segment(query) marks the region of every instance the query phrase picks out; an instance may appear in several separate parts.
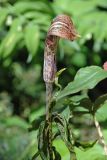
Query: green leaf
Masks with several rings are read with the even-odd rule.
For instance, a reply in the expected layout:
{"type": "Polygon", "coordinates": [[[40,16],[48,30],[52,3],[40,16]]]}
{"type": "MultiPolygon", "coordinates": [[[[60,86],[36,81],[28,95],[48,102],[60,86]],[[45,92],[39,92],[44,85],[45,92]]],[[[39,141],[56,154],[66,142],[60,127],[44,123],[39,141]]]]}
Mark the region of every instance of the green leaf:
{"type": "Polygon", "coordinates": [[[29,116],[29,120],[31,124],[32,122],[37,120],[38,119],[42,116],[44,116],[45,110],[45,108],[43,107],[41,107],[37,110],[35,110],[32,112],[31,113],[29,116]]]}
{"type": "Polygon", "coordinates": [[[63,141],[59,138],[58,138],[54,140],[53,144],[56,148],[57,150],[61,155],[62,160],[69,160],[70,159],[69,152],[66,146],[63,141]]]}
{"type": "Polygon", "coordinates": [[[15,117],[10,117],[5,120],[6,125],[9,127],[13,126],[11,127],[16,126],[17,126],[24,129],[27,129],[29,125],[28,124],[27,122],[17,116],[13,116],[15,117]]]}
{"type": "Polygon", "coordinates": [[[38,26],[37,26],[33,24],[29,24],[25,29],[24,37],[26,46],[29,52],[31,58],[29,59],[32,59],[35,55],[37,51],[39,45],[40,35],[38,26]]]}
{"type": "Polygon", "coordinates": [[[11,55],[14,49],[18,43],[19,42],[20,42],[22,38],[22,34],[21,30],[22,32],[21,27],[20,20],[19,19],[15,19],[12,25],[10,30],[4,38],[1,43],[0,48],[0,56],[2,56],[4,58],[8,57],[9,55],[10,57],[10,53],[11,55]]]}
{"type": "Polygon", "coordinates": [[[107,71],[106,71],[101,68],[97,66],[91,66],[89,67],[81,68],[77,73],[75,77],[73,82],[71,82],[60,92],[56,98],[56,100],[58,100],[68,95],[73,94],[86,89],[91,89],[95,87],[100,81],[106,78],[107,78],[107,71]]]}
{"type": "Polygon", "coordinates": [[[69,102],[77,103],[84,99],[84,98],[88,98],[87,95],[76,95],[74,96],[73,96],[69,98],[69,102]]]}
{"type": "Polygon", "coordinates": [[[37,11],[41,11],[47,13],[51,13],[52,10],[51,10],[49,2],[48,4],[46,0],[42,1],[36,0],[36,2],[30,1],[23,1],[15,3],[14,7],[13,8],[16,14],[23,14],[24,12],[28,12],[29,10],[34,11],[32,10],[37,11]]]}
{"type": "Polygon", "coordinates": [[[77,95],[70,98],[71,103],[70,101],[70,104],[73,104],[75,106],[83,107],[84,108],[90,110],[92,110],[92,103],[90,99],[85,95],[77,95]]]}
{"type": "Polygon", "coordinates": [[[96,113],[96,117],[99,122],[103,122],[107,120],[107,103],[106,103],[100,107],[97,111],[96,113]]]}
{"type": "Polygon", "coordinates": [[[40,124],[45,118],[44,111],[45,113],[45,108],[43,107],[39,107],[41,108],[32,112],[31,113],[29,116],[29,120],[31,124],[31,125],[29,129],[29,131],[36,130],[39,128],[40,124]]]}
{"type": "Polygon", "coordinates": [[[80,101],[80,106],[89,110],[92,110],[92,103],[90,99],[89,98],[85,98],[80,101]]]}
{"type": "Polygon", "coordinates": [[[19,32],[19,34],[15,32],[10,32],[12,33],[9,32],[5,38],[3,40],[0,47],[0,53],[3,57],[4,58],[8,57],[12,52],[16,45],[22,37],[22,36],[19,32]]]}
{"type": "Polygon", "coordinates": [[[2,8],[2,10],[0,7],[0,15],[3,15],[1,16],[0,17],[0,26],[2,26],[5,21],[8,14],[8,10],[6,8],[2,8]]]}
{"type": "Polygon", "coordinates": [[[95,113],[98,109],[99,109],[106,103],[107,105],[107,94],[106,94],[104,95],[103,95],[97,98],[93,106],[93,109],[95,113]]]}
{"type": "Polygon", "coordinates": [[[81,149],[82,150],[86,151],[86,150],[91,148],[96,144],[97,140],[93,142],[85,142],[75,141],[75,146],[81,149]]]}
{"type": "Polygon", "coordinates": [[[96,144],[91,148],[89,149],[84,152],[76,147],[75,150],[76,150],[77,158],[79,160],[83,160],[83,156],[84,158],[84,160],[106,160],[106,156],[104,156],[103,149],[100,145],[96,144]]]}

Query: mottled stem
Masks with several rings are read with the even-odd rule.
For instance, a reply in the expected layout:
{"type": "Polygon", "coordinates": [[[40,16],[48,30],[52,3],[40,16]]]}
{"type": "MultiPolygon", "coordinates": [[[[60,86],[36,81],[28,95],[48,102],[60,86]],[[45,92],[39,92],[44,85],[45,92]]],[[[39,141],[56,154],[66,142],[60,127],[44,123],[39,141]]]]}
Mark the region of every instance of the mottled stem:
{"type": "Polygon", "coordinates": [[[50,116],[51,104],[52,98],[53,84],[51,83],[46,83],[46,119],[47,121],[50,116]]]}
{"type": "Polygon", "coordinates": [[[53,156],[52,145],[52,107],[51,109],[52,96],[53,84],[51,83],[46,83],[46,121],[48,125],[47,133],[48,147],[48,151],[49,159],[52,160],[53,160],[53,156]]]}
{"type": "Polygon", "coordinates": [[[49,159],[49,160],[53,160],[53,156],[52,143],[52,118],[51,120],[52,114],[52,109],[51,105],[52,99],[53,86],[56,70],[56,51],[57,47],[58,37],[54,36],[53,38],[53,36],[49,36],[46,40],[45,54],[44,57],[44,77],[46,88],[46,118],[47,134],[48,148],[47,148],[49,159]]]}
{"type": "Polygon", "coordinates": [[[105,142],[104,138],[100,125],[95,116],[92,118],[94,118],[94,122],[98,133],[100,143],[101,143],[104,149],[105,154],[107,157],[107,146],[105,142]]]}

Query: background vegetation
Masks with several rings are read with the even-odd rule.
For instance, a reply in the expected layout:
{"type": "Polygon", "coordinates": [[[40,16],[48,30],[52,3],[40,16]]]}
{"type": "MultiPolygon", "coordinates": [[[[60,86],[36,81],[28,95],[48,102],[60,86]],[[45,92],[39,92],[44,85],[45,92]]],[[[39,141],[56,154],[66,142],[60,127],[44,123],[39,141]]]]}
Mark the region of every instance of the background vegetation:
{"type": "MultiPolygon", "coordinates": [[[[37,130],[41,120],[44,118],[45,106],[45,86],[42,77],[43,56],[46,33],[53,18],[59,14],[69,14],[73,20],[78,32],[81,36],[81,38],[74,42],[70,42],[65,40],[61,40],[59,45],[57,57],[58,61],[58,70],[65,67],[67,69],[60,78],[60,83],[64,86],[71,81],[79,68],[92,65],[102,66],[107,59],[107,0],[56,0],[52,1],[44,0],[0,0],[0,160],[27,160],[31,159],[37,149],[37,130]],[[28,132],[28,128],[30,128],[30,132],[28,132]]],[[[79,139],[85,140],[94,139],[97,135],[94,129],[93,124],[90,118],[81,117],[83,118],[74,119],[75,128],[75,133],[79,139]]],[[[79,160],[85,159],[86,160],[99,160],[103,159],[103,151],[100,144],[96,144],[93,148],[85,152],[82,151],[76,148],[77,155],[79,160]]],[[[105,80],[98,84],[94,89],[89,91],[89,95],[93,101],[99,96],[107,92],[107,80],[105,80]]],[[[107,143],[107,104],[105,104],[103,108],[100,109],[97,116],[103,128],[104,136],[107,143]]],[[[64,160],[69,158],[68,151],[62,141],[58,140],[55,143],[64,160]]],[[[66,110],[65,114],[68,113],[66,110]]]]}

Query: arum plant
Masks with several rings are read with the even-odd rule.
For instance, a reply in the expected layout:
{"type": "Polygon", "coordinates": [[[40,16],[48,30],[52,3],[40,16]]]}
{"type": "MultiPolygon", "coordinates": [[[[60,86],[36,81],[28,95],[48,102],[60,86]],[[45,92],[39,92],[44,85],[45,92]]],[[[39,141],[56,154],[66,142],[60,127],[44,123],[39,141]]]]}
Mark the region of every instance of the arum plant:
{"type": "Polygon", "coordinates": [[[43,75],[46,86],[46,115],[47,133],[47,137],[48,143],[47,141],[48,149],[47,147],[48,153],[48,155],[49,159],[53,159],[52,142],[52,108],[51,104],[52,100],[52,94],[53,84],[55,80],[56,70],[56,55],[57,47],[59,39],[60,38],[68,39],[69,40],[73,40],[77,38],[78,36],[78,35],[74,27],[73,23],[70,18],[69,16],[65,15],[59,15],[53,20],[48,32],[45,43],[44,60],[44,68],[43,75]]]}
{"type": "Polygon", "coordinates": [[[48,32],[47,35],[45,43],[44,60],[43,76],[46,86],[46,118],[45,122],[42,122],[39,129],[38,142],[38,148],[39,152],[34,156],[34,158],[39,155],[44,160],[46,159],[51,160],[61,159],[61,157],[59,153],[57,152],[55,148],[52,144],[53,137],[52,128],[52,121],[55,121],[60,129],[59,128],[60,136],[61,134],[63,140],[66,144],[69,149],[72,160],[76,160],[76,156],[74,150],[73,145],[70,141],[69,143],[68,140],[70,138],[67,138],[65,128],[67,129],[68,126],[67,126],[65,121],[64,120],[60,115],[56,114],[53,114],[52,116],[53,98],[52,94],[53,92],[53,85],[55,81],[55,77],[57,69],[56,64],[56,54],[58,42],[60,38],[62,38],[67,39],[72,41],[76,39],[79,35],[77,33],[75,29],[72,21],[69,16],[65,15],[60,15],[56,17],[52,22],[48,32]],[[62,131],[63,129],[63,133],[62,135],[62,131]]]}

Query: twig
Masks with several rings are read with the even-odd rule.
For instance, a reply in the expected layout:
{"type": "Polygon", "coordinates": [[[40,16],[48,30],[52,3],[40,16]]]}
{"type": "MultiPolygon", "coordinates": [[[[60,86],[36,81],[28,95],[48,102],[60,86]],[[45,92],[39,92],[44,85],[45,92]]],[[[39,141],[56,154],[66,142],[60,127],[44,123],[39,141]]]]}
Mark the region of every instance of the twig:
{"type": "Polygon", "coordinates": [[[100,143],[101,143],[104,149],[105,154],[107,157],[107,146],[104,139],[103,133],[102,133],[100,125],[95,116],[92,118],[94,118],[94,122],[98,133],[100,143]]]}

